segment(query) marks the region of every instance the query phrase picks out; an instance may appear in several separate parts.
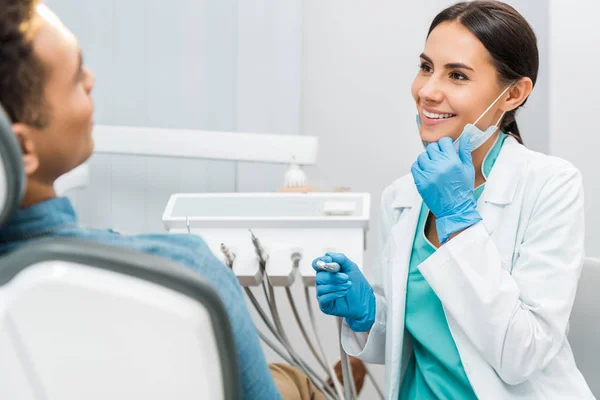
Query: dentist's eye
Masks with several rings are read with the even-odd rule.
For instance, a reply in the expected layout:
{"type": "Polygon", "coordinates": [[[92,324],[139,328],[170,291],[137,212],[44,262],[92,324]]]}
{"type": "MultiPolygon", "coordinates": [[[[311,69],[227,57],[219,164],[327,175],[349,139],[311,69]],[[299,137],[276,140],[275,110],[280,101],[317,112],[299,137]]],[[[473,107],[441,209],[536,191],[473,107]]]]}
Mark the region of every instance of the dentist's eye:
{"type": "Polygon", "coordinates": [[[433,68],[429,65],[425,63],[420,63],[419,65],[419,69],[421,73],[423,73],[428,74],[433,72],[433,68]]]}
{"type": "Polygon", "coordinates": [[[454,72],[450,73],[449,77],[454,80],[463,81],[469,80],[469,78],[465,75],[461,73],[457,72],[454,72]]]}

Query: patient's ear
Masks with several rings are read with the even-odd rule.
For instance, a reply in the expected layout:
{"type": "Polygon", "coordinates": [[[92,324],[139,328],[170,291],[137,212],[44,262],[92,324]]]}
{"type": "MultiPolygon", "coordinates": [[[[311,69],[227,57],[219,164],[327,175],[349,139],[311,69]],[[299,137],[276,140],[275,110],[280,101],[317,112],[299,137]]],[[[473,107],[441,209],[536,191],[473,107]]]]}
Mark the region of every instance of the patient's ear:
{"type": "Polygon", "coordinates": [[[19,143],[21,149],[25,174],[29,176],[35,173],[39,167],[39,159],[36,150],[35,143],[32,136],[32,128],[22,123],[17,123],[12,125],[12,128],[19,143]]]}

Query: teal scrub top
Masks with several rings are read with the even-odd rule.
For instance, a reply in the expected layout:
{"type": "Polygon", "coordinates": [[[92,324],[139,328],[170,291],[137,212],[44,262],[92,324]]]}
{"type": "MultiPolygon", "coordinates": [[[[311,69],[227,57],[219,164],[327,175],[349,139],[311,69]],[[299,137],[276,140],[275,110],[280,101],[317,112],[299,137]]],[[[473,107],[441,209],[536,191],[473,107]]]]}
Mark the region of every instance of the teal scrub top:
{"type": "MultiPolygon", "coordinates": [[[[400,391],[400,400],[413,399],[458,399],[465,400],[477,398],[466,375],[457,349],[447,323],[441,302],[419,271],[418,266],[437,250],[426,237],[425,226],[430,211],[424,202],[421,209],[411,255],[407,285],[405,321],[405,327],[412,339],[414,351],[406,371],[400,391]]],[[[486,179],[491,171],[507,135],[501,132],[494,145],[483,162],[483,173],[486,179]]],[[[485,184],[475,189],[475,198],[479,199],[485,184]]]]}

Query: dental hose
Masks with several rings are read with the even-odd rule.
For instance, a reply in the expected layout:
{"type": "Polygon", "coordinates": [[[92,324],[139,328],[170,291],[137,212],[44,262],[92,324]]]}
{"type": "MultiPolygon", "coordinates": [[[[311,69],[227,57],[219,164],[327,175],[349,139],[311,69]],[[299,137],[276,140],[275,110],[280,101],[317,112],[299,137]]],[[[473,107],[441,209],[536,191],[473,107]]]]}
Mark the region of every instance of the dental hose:
{"type": "MultiPolygon", "coordinates": [[[[270,283],[265,268],[265,275],[266,285],[268,289],[270,301],[269,304],[276,330],[280,333],[280,339],[287,349],[292,352],[289,354],[293,357],[308,376],[313,375],[329,392],[331,389],[300,356],[299,357],[291,345],[283,328],[279,315],[275,298],[273,287],[270,283]]],[[[313,380],[314,386],[318,386],[313,380]]]]}
{"type": "MultiPolygon", "coordinates": [[[[268,259],[268,255],[253,232],[250,230],[252,241],[259,259],[259,264],[261,271],[266,278],[269,293],[267,293],[264,278],[261,282],[264,294],[275,323],[276,327],[273,325],[249,288],[244,288],[254,307],[265,324],[274,336],[284,347],[294,362],[289,364],[295,366],[303,370],[314,385],[330,400],[337,399],[336,395],[332,390],[319,376],[294,350],[291,346],[283,329],[276,305],[274,292],[267,275],[266,270],[266,263],[268,259]]],[[[231,269],[235,258],[235,254],[231,253],[223,243],[221,249],[227,259],[227,263],[231,269]]],[[[270,347],[277,352],[269,343],[265,342],[270,347]]]]}
{"type": "Polygon", "coordinates": [[[340,347],[341,364],[344,386],[343,384],[346,399],[355,400],[355,382],[351,377],[351,373],[347,355],[344,350],[341,342],[342,318],[337,318],[338,329],[340,340],[339,349],[340,347]]]}
{"type": "Polygon", "coordinates": [[[303,370],[316,387],[328,398],[337,398],[326,383],[308,366],[304,363],[294,350],[286,345],[280,334],[277,331],[258,302],[255,296],[249,288],[245,287],[245,291],[257,312],[269,330],[273,335],[284,347],[290,356],[293,362],[289,364],[303,370]]]}
{"type": "MultiPolygon", "coordinates": [[[[308,335],[301,319],[293,296],[291,291],[289,287],[285,287],[286,294],[295,319],[303,337],[309,348],[309,349],[317,361],[329,376],[330,372],[327,367],[327,363],[325,361],[322,357],[316,350],[312,341],[308,335]]],[[[297,270],[301,257],[297,252],[292,255],[293,266],[294,270],[297,270]]]]}
{"type": "MultiPolygon", "coordinates": [[[[270,256],[261,244],[259,240],[253,232],[249,230],[254,248],[258,257],[260,269],[263,274],[263,279],[261,282],[264,294],[269,307],[276,330],[279,333],[278,338],[280,342],[284,345],[294,360],[298,363],[300,367],[307,375],[312,376],[325,387],[325,390],[332,391],[326,384],[302,358],[297,355],[292,346],[286,334],[280,319],[273,287],[270,283],[269,277],[266,268],[266,264],[270,256]]],[[[317,387],[318,386],[314,380],[313,381],[317,387]]]]}
{"type": "MultiPolygon", "coordinates": [[[[331,378],[339,398],[342,400],[345,400],[344,389],[335,372],[332,365],[328,361],[323,347],[320,341],[317,340],[317,343],[322,354],[326,362],[329,367],[329,374],[331,378]]],[[[315,337],[320,337],[315,317],[313,312],[312,303],[310,297],[309,288],[305,286],[304,290],[307,309],[315,337]]]]}

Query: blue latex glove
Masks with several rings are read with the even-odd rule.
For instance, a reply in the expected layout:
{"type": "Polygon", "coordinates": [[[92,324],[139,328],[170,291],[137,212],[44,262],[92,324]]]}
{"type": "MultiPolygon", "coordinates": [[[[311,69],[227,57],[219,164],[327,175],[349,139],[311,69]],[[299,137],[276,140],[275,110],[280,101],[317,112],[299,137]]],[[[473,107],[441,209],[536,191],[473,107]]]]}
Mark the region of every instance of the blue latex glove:
{"type": "Polygon", "coordinates": [[[370,330],[375,320],[376,303],[374,293],[372,288],[356,264],[347,258],[344,254],[332,253],[327,253],[326,256],[315,259],[312,264],[313,268],[317,271],[316,280],[317,299],[322,312],[326,314],[345,318],[348,325],[354,332],[365,332],[370,330]],[[335,262],[341,265],[340,272],[334,273],[318,270],[315,263],[320,260],[327,262],[335,262]]]}
{"type": "Polygon", "coordinates": [[[426,205],[436,217],[436,224],[437,232],[440,243],[444,243],[453,234],[474,225],[482,219],[477,210],[477,204],[474,193],[475,173],[470,148],[470,138],[468,134],[460,138],[458,152],[454,149],[452,139],[447,137],[441,139],[437,142],[428,145],[425,152],[421,154],[411,168],[411,172],[418,190],[426,205]]]}

